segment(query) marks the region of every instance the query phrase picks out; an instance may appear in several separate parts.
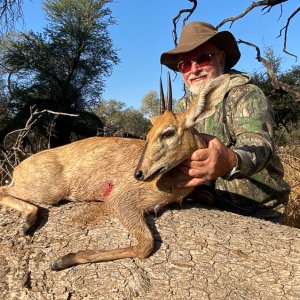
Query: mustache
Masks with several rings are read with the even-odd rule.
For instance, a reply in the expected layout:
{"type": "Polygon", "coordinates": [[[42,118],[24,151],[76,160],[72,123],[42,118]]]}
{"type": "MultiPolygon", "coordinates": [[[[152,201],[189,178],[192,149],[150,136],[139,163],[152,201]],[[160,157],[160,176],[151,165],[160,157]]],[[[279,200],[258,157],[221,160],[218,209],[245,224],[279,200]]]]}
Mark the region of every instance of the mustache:
{"type": "Polygon", "coordinates": [[[189,78],[187,79],[192,80],[197,79],[208,75],[208,72],[207,72],[203,70],[196,74],[190,74],[189,78]]]}

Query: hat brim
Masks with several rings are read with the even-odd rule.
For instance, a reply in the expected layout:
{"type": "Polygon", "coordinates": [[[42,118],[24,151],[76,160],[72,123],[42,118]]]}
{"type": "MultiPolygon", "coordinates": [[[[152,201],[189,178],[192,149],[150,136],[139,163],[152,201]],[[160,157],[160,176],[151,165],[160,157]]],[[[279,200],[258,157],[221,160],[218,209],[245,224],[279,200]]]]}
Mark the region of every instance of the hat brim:
{"type": "Polygon", "coordinates": [[[225,69],[229,69],[233,67],[237,63],[240,58],[240,52],[235,39],[233,35],[228,31],[218,32],[212,36],[208,36],[207,39],[202,39],[201,42],[197,41],[191,41],[191,43],[183,45],[184,46],[179,46],[169,51],[162,54],[161,57],[160,62],[168,67],[174,71],[178,71],[177,67],[180,60],[179,58],[181,54],[189,52],[197,48],[205,43],[209,41],[214,43],[217,47],[225,52],[225,69]]]}

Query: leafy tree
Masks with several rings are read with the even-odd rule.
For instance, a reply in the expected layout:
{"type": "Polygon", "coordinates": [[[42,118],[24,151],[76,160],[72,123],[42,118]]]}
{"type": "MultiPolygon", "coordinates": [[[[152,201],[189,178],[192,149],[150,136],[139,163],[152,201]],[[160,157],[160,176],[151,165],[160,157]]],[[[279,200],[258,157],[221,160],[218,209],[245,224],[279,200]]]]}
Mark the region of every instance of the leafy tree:
{"type": "Polygon", "coordinates": [[[133,136],[138,137],[144,138],[146,134],[149,130],[151,126],[151,122],[148,119],[144,118],[143,113],[138,110],[132,108],[128,108],[124,111],[123,116],[123,127],[125,131],[131,133],[133,136]]]}
{"type": "Polygon", "coordinates": [[[135,109],[131,108],[127,108],[124,102],[119,101],[112,99],[106,101],[102,100],[94,110],[95,113],[100,117],[104,124],[104,134],[109,136],[116,135],[126,136],[143,137],[149,129],[150,125],[150,121],[144,118],[143,114],[139,111],[135,109]]]}
{"type": "Polygon", "coordinates": [[[107,27],[114,23],[109,9],[103,6],[111,1],[95,0],[45,0],[44,5],[45,12],[50,22],[43,34],[30,32],[21,34],[15,39],[6,40],[2,52],[4,65],[6,70],[12,70],[17,87],[15,97],[20,98],[20,93],[25,96],[21,100],[27,97],[33,100],[43,99],[53,106],[66,110],[80,109],[94,103],[101,94],[104,87],[104,78],[111,74],[112,66],[119,62],[117,55],[112,46],[107,27]]]}
{"type": "MultiPolygon", "coordinates": [[[[279,144],[288,142],[290,139],[289,135],[293,136],[294,142],[300,141],[300,134],[299,130],[300,118],[300,110],[299,99],[297,99],[291,94],[286,92],[281,89],[274,89],[270,75],[266,70],[265,72],[254,72],[253,75],[254,83],[258,85],[264,92],[271,102],[274,109],[275,117],[277,140],[279,144]]],[[[265,55],[278,81],[282,84],[286,84],[292,86],[299,87],[300,79],[300,66],[292,66],[292,68],[281,72],[281,58],[274,55],[272,49],[268,48],[265,55]]]]}
{"type": "MultiPolygon", "coordinates": [[[[269,97],[273,95],[273,88],[270,75],[267,69],[259,72],[255,71],[254,71],[252,75],[255,83],[256,84],[262,89],[267,97],[269,97]]],[[[266,48],[265,52],[266,58],[266,59],[270,65],[271,69],[274,71],[274,75],[278,78],[280,68],[281,58],[279,57],[275,57],[273,50],[270,48],[266,48]]]]}
{"type": "Polygon", "coordinates": [[[18,126],[28,118],[29,107],[35,105],[39,110],[48,109],[62,112],[79,113],[96,103],[101,96],[105,83],[105,78],[111,74],[112,67],[119,62],[116,52],[113,47],[107,28],[115,22],[107,5],[112,1],[106,0],[44,0],[44,9],[49,22],[43,33],[21,32],[14,36],[7,36],[1,44],[0,53],[1,73],[3,79],[7,80],[7,96],[9,100],[10,110],[16,115],[6,132],[18,126]]]}
{"type": "Polygon", "coordinates": [[[148,115],[149,116],[154,115],[158,115],[159,113],[160,108],[159,107],[159,100],[158,95],[156,91],[150,91],[144,96],[142,100],[141,111],[144,115],[148,115]]]}
{"type": "Polygon", "coordinates": [[[11,114],[10,112],[8,99],[7,99],[3,80],[0,79],[0,131],[4,129],[6,127],[7,121],[11,119],[11,114]]]}
{"type": "Polygon", "coordinates": [[[110,99],[110,100],[100,102],[94,111],[95,111],[96,115],[98,115],[103,122],[104,124],[104,131],[107,132],[112,133],[117,131],[121,129],[122,127],[122,112],[126,106],[124,102],[118,101],[114,99],[110,99]]]}
{"type": "MultiPolygon", "coordinates": [[[[272,79],[270,76],[269,72],[265,71],[266,72],[254,72],[253,77],[256,84],[261,87],[265,94],[271,101],[275,111],[275,118],[277,126],[287,126],[287,124],[297,122],[300,120],[299,114],[300,112],[300,107],[295,98],[291,94],[287,93],[280,89],[274,89],[274,85],[271,83],[272,79]]],[[[267,48],[265,54],[266,58],[279,82],[285,84],[293,86],[299,86],[300,78],[300,66],[294,66],[290,69],[283,72],[281,72],[281,62],[282,60],[280,56],[276,56],[271,48],[267,48]]]]}

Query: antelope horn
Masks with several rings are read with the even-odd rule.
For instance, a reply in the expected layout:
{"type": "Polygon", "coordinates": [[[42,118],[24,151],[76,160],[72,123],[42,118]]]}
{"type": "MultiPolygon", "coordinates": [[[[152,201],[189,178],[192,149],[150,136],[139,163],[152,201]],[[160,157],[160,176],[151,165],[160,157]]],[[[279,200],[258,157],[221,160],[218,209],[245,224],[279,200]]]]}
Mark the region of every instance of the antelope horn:
{"type": "Polygon", "coordinates": [[[163,88],[161,76],[160,78],[160,114],[163,114],[165,111],[165,101],[163,88]]]}
{"type": "Polygon", "coordinates": [[[168,83],[167,90],[167,109],[168,111],[172,111],[172,88],[170,76],[170,72],[168,72],[167,83],[168,83]]]}

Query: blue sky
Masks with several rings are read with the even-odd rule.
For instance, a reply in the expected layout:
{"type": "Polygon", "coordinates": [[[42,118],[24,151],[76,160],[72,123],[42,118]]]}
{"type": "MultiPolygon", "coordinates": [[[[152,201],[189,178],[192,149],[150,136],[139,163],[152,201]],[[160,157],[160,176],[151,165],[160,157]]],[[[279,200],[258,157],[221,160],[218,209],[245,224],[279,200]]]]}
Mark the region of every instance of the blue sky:
{"type": "MultiPolygon", "coordinates": [[[[111,26],[109,29],[115,48],[119,49],[118,54],[121,60],[120,64],[114,67],[111,77],[107,78],[105,91],[103,95],[103,100],[114,99],[124,102],[128,105],[139,109],[143,96],[152,90],[158,91],[160,73],[165,81],[168,68],[160,66],[160,54],[173,48],[172,31],[173,27],[172,20],[182,8],[191,8],[191,3],[186,0],[153,0],[149,1],[133,0],[117,0],[108,7],[110,7],[113,15],[117,21],[117,25],[111,26]]],[[[283,4],[283,13],[281,17],[280,6],[274,7],[269,14],[263,15],[260,8],[255,9],[242,19],[235,22],[231,28],[226,23],[220,30],[230,30],[237,39],[245,40],[260,46],[262,51],[264,47],[272,46],[276,54],[280,54],[283,58],[283,66],[286,70],[293,64],[297,64],[294,58],[283,53],[283,38],[277,38],[280,30],[285,24],[287,18],[299,5],[299,0],[289,0],[283,4]]],[[[230,0],[198,0],[198,6],[190,21],[204,21],[216,25],[226,18],[240,14],[252,1],[230,0]]],[[[19,28],[41,32],[46,23],[42,7],[42,1],[34,0],[24,0],[24,26],[19,28]]],[[[240,49],[242,56],[235,68],[242,71],[265,70],[255,59],[256,53],[254,49],[241,44],[240,49]]],[[[291,21],[288,39],[288,51],[300,56],[300,14],[291,21]]],[[[183,96],[181,75],[176,76],[173,71],[170,76],[173,80],[173,97],[178,98],[183,96]]],[[[182,23],[178,24],[179,31],[182,23]]]]}

